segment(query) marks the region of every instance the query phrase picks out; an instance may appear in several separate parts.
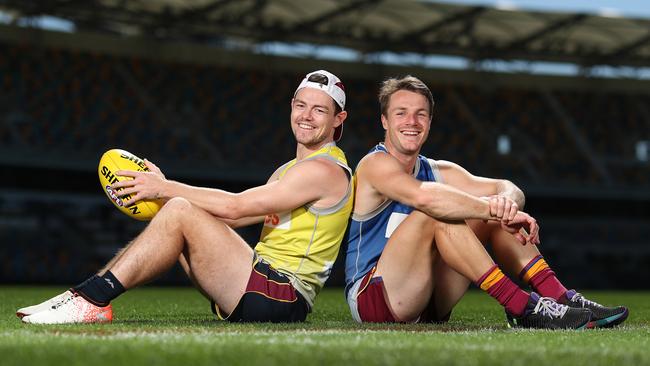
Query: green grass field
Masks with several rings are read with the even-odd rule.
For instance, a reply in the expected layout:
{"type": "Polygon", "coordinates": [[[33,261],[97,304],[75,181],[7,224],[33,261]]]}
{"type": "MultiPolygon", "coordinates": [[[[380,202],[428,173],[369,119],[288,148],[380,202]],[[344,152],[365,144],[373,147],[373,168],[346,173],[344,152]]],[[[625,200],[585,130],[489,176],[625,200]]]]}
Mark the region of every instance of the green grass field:
{"type": "Polygon", "coordinates": [[[63,288],[0,287],[0,364],[4,366],[15,365],[133,365],[206,364],[321,365],[340,364],[381,365],[448,364],[471,365],[485,364],[512,365],[549,364],[558,365],[633,365],[650,364],[650,292],[584,292],[587,296],[607,304],[621,303],[629,306],[631,314],[624,326],[615,329],[578,331],[536,331],[507,329],[501,308],[485,294],[471,290],[454,311],[450,323],[443,325],[359,325],[352,321],[340,289],[326,289],[318,298],[314,311],[304,324],[233,324],[214,320],[206,301],[192,288],[159,288],[147,287],[131,291],[114,301],[115,321],[109,325],[73,325],[45,326],[23,325],[15,315],[15,310],[22,306],[37,303],[60,292],[63,288]]]}

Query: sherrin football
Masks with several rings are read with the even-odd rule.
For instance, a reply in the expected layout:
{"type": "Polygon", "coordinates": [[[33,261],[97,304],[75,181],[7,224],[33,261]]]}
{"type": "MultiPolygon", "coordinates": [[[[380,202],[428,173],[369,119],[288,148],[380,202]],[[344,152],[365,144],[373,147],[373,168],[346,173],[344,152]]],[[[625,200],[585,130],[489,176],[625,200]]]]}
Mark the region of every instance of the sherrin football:
{"type": "Polygon", "coordinates": [[[122,189],[114,190],[110,186],[117,182],[128,179],[133,179],[130,177],[118,176],[114,173],[120,170],[145,171],[149,171],[143,160],[127,151],[120,149],[111,149],[103,154],[100,160],[98,168],[98,173],[101,186],[103,190],[111,202],[121,211],[127,215],[138,220],[144,221],[151,220],[159,210],[161,206],[159,202],[154,200],[149,200],[139,201],[126,208],[123,202],[131,196],[120,197],[118,192],[122,189]]]}

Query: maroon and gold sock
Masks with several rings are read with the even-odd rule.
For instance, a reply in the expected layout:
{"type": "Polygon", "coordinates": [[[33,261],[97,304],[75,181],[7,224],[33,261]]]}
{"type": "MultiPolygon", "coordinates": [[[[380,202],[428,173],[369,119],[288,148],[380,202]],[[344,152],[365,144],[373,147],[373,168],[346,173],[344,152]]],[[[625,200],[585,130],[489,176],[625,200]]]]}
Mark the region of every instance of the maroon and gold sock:
{"type": "Polygon", "coordinates": [[[538,255],[529,262],[522,270],[519,275],[520,279],[531,286],[534,290],[544,297],[550,297],[558,301],[568,291],[557,278],[544,259],[542,255],[538,255]]]}
{"type": "Polygon", "coordinates": [[[505,307],[506,311],[512,315],[519,316],[523,314],[529,299],[530,295],[521,289],[507,277],[503,273],[496,264],[477,280],[475,284],[498,301],[501,305],[505,307]]]}

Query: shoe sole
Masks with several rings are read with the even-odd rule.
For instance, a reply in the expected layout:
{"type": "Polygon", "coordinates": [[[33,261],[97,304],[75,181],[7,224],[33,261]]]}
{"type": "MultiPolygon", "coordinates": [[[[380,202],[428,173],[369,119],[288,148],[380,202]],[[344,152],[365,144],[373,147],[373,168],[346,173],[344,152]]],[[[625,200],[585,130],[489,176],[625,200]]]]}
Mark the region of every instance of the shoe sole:
{"type": "Polygon", "coordinates": [[[581,330],[590,329],[591,320],[589,320],[582,325],[576,328],[566,328],[568,329],[581,330]]]}
{"type": "Polygon", "coordinates": [[[509,318],[507,318],[507,324],[508,328],[515,329],[530,329],[553,330],[581,330],[590,329],[595,327],[594,324],[596,323],[589,320],[587,321],[581,325],[575,328],[533,328],[525,327],[517,325],[514,321],[509,318]]]}
{"type": "Polygon", "coordinates": [[[620,324],[626,320],[629,314],[627,307],[625,311],[619,314],[616,314],[609,317],[590,322],[591,324],[591,328],[611,328],[616,326],[620,324]]]}

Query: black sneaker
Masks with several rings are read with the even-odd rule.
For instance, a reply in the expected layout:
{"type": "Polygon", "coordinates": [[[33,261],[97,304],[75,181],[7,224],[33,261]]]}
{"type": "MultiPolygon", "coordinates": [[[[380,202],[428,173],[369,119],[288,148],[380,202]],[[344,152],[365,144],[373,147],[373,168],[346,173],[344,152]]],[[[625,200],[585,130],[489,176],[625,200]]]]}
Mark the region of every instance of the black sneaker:
{"type": "Polygon", "coordinates": [[[576,308],[557,303],[554,299],[546,297],[540,297],[537,293],[531,292],[529,300],[523,315],[519,317],[514,316],[506,312],[508,322],[510,327],[544,329],[583,329],[589,326],[592,314],[590,310],[585,308],[576,308]]]}
{"type": "Polygon", "coordinates": [[[627,319],[629,312],[627,308],[623,306],[611,307],[606,307],[587,299],[581,294],[573,290],[568,290],[563,298],[559,299],[561,303],[574,308],[585,308],[591,310],[592,314],[591,324],[588,328],[597,327],[605,327],[603,328],[613,327],[623,322],[627,319]]]}

